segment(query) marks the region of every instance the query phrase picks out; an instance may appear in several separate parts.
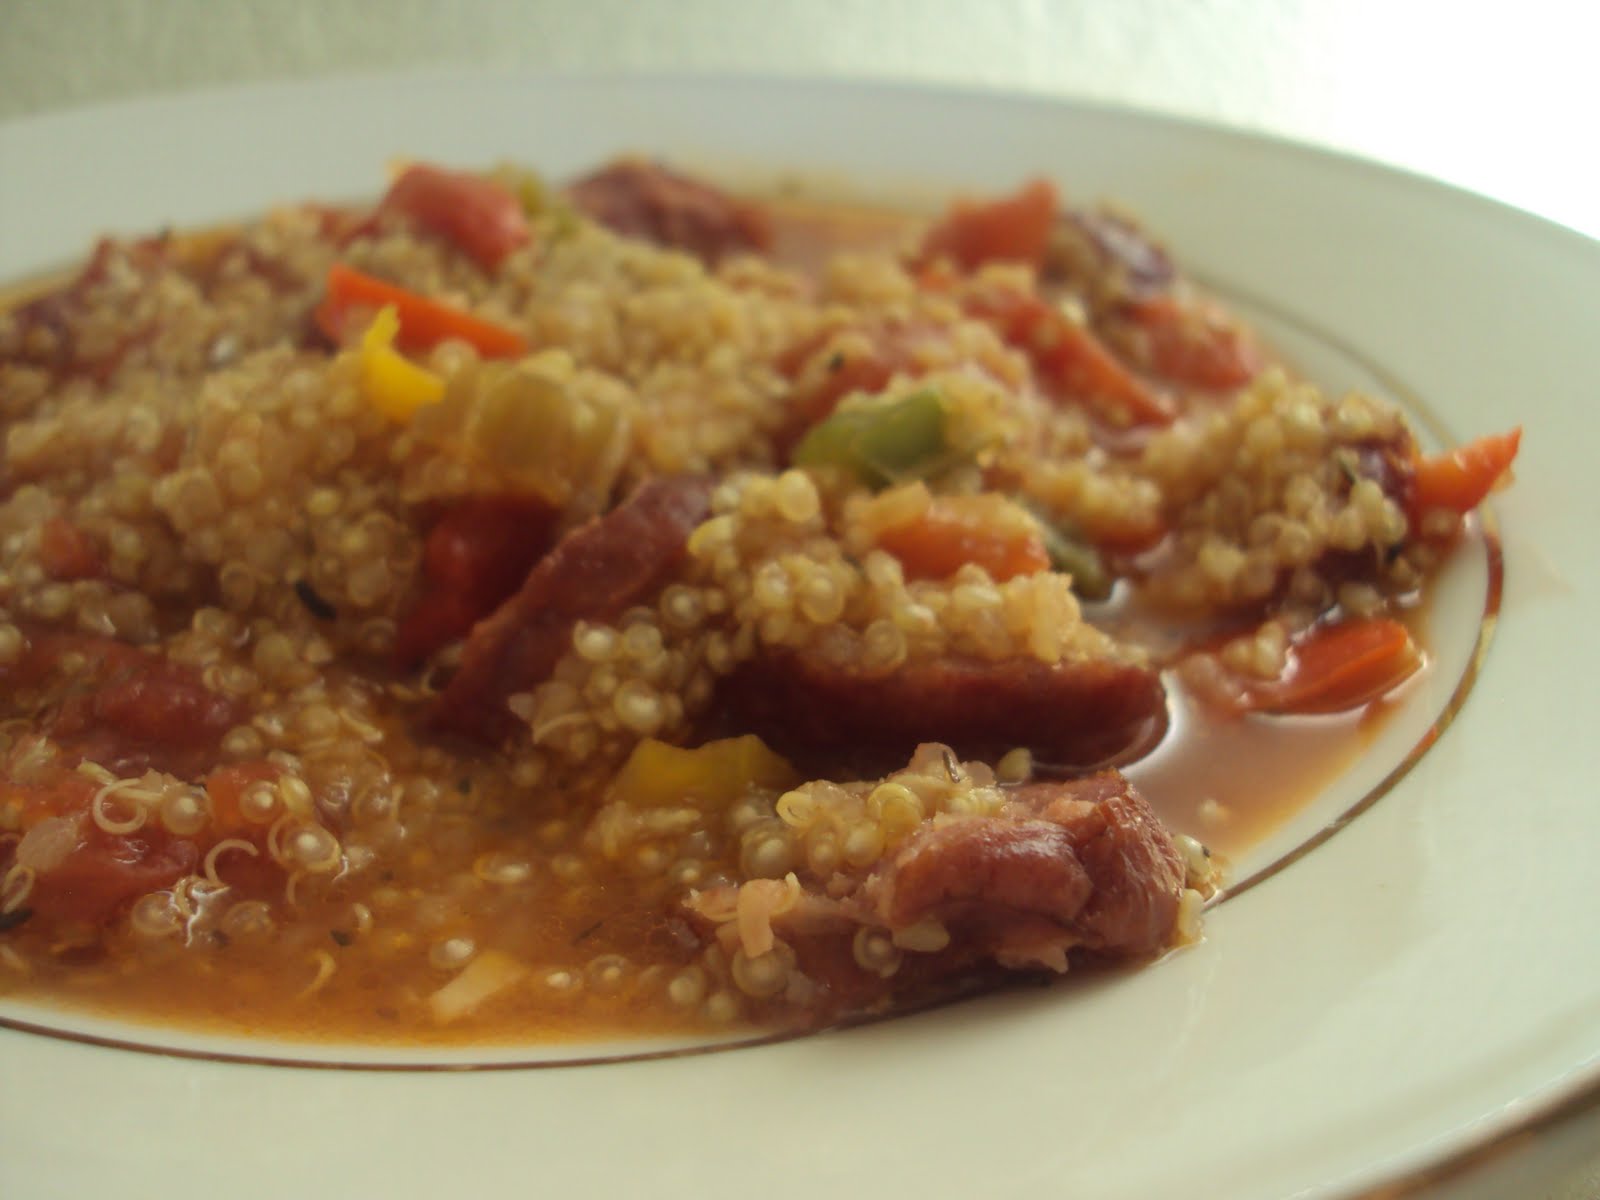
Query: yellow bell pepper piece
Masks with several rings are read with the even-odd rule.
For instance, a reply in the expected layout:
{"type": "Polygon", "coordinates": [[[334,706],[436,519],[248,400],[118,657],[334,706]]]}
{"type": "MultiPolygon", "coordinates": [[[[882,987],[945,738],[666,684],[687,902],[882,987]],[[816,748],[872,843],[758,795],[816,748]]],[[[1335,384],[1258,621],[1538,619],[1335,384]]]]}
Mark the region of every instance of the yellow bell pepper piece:
{"type": "Polygon", "coordinates": [[[608,798],[638,808],[690,805],[707,810],[727,809],[739,801],[751,786],[783,791],[800,782],[800,776],[787,761],[771,750],[755,734],[709,742],[697,748],[682,748],[654,739],[644,739],[635,748],[613,782],[608,798]]]}
{"type": "Polygon", "coordinates": [[[400,423],[407,423],[419,408],[438,403],[445,395],[445,383],[439,376],[403,357],[393,346],[399,331],[399,316],[395,306],[388,305],[380,309],[362,336],[359,351],[361,389],[368,402],[390,419],[400,423]]]}

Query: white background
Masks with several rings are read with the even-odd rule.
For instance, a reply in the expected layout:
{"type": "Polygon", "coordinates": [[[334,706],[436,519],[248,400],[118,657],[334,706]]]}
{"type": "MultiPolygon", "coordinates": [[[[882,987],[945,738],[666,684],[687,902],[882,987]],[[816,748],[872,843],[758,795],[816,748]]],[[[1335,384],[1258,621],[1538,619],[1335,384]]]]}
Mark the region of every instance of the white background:
{"type": "Polygon", "coordinates": [[[229,82],[437,64],[574,69],[704,69],[884,77],[951,82],[1089,97],[1214,119],[1355,151],[1451,180],[1600,236],[1600,176],[1593,153],[1600,98],[1593,6],[1577,0],[1423,2],[1414,0],[607,0],[0,0],[0,117],[133,94],[229,82]]]}

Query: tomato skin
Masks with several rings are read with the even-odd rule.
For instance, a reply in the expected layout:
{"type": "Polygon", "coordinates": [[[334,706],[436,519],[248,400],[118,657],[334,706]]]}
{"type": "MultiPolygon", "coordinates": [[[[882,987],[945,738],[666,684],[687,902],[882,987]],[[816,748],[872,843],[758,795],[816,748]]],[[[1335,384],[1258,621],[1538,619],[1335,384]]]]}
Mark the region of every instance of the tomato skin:
{"type": "Polygon", "coordinates": [[[1047,180],[1038,177],[1025,183],[1015,193],[982,201],[958,201],[926,234],[919,258],[925,263],[947,258],[964,270],[973,270],[989,262],[1013,262],[1037,265],[1043,260],[1059,208],[1056,188],[1047,180]]]}
{"type": "Polygon", "coordinates": [[[194,869],[200,854],[193,841],[175,838],[163,830],[146,827],[127,835],[107,834],[86,817],[82,843],[54,867],[38,875],[27,902],[37,917],[56,922],[77,921],[103,927],[139,896],[170,886],[194,869]]]}
{"type": "Polygon", "coordinates": [[[929,335],[923,327],[890,323],[858,329],[826,329],[794,343],[777,357],[774,366],[796,385],[789,398],[787,420],[776,438],[786,458],[810,428],[827,419],[845,397],[858,393],[874,395],[886,388],[896,374],[914,367],[918,342],[929,335]],[[843,342],[828,355],[823,373],[818,378],[812,365],[817,355],[832,343],[843,342]]]}
{"type": "Polygon", "coordinates": [[[208,689],[194,671],[180,665],[159,661],[116,675],[96,693],[93,704],[94,717],[140,743],[179,748],[204,746],[212,743],[236,723],[240,712],[234,702],[208,689]]]}
{"type": "Polygon", "coordinates": [[[1056,400],[1086,403],[1113,425],[1167,425],[1177,416],[1175,406],[1113,355],[1092,332],[1037,295],[1010,290],[987,289],[967,297],[967,308],[973,315],[990,323],[1005,340],[1027,354],[1044,389],[1056,400]]]}
{"type": "Polygon", "coordinates": [[[495,270],[507,256],[530,241],[531,235],[522,204],[509,190],[484,177],[419,163],[409,166],[397,177],[378,206],[380,210],[400,213],[424,228],[445,238],[488,270],[495,270]]]}
{"type": "Polygon", "coordinates": [[[446,644],[466,634],[477,621],[489,615],[516,591],[532,568],[549,547],[557,512],[540,498],[515,495],[478,496],[458,502],[441,515],[428,535],[423,554],[424,591],[397,631],[395,656],[402,665],[415,665],[446,644]]]}
{"type": "MultiPolygon", "coordinates": [[[[795,392],[791,398],[791,426],[800,432],[827,418],[845,396],[859,392],[873,395],[888,385],[896,371],[905,365],[898,348],[886,338],[882,338],[864,353],[851,354],[837,353],[830,359],[826,375],[816,385],[795,392]]],[[[825,331],[792,346],[776,361],[777,368],[792,380],[801,374],[812,356],[835,336],[835,331],[825,331]]],[[[797,433],[789,440],[799,440],[797,433]]]]}
{"type": "Polygon", "coordinates": [[[1136,303],[1130,311],[1133,321],[1146,337],[1150,358],[1149,367],[1159,376],[1178,384],[1216,392],[1244,386],[1257,376],[1266,364],[1259,349],[1240,327],[1208,307],[1185,307],[1169,295],[1156,295],[1136,303]]]}
{"type": "Polygon", "coordinates": [[[44,688],[56,706],[41,713],[39,729],[70,754],[123,774],[138,774],[151,767],[185,777],[206,769],[223,734],[243,717],[236,701],[211,690],[195,668],[171,662],[150,651],[96,635],[27,630],[29,649],[20,661],[0,671],[0,685],[44,688]],[[62,661],[70,656],[79,660],[69,675],[63,672],[62,661]]]}

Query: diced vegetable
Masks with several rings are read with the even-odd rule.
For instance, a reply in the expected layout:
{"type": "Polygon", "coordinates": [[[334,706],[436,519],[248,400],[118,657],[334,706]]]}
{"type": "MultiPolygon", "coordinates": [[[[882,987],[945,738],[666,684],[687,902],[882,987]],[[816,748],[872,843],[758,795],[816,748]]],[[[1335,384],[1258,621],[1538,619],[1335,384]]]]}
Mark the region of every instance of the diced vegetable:
{"type": "Polygon", "coordinates": [[[1112,592],[1114,580],[1097,548],[1090,543],[1049,522],[1041,521],[1041,533],[1051,568],[1071,576],[1073,592],[1082,599],[1092,601],[1106,600],[1112,592]]]}
{"type": "Polygon", "coordinates": [[[930,476],[949,463],[954,455],[946,436],[946,412],[939,393],[921,389],[893,400],[844,405],[809,431],[796,448],[791,460],[801,467],[835,467],[849,470],[868,486],[877,487],[930,476]]]}
{"type": "Polygon", "coordinates": [[[1029,181],[1013,194],[984,201],[957,201],[925,237],[920,256],[922,262],[947,258],[968,271],[989,262],[1017,262],[1037,265],[1043,259],[1057,215],[1058,199],[1055,186],[1043,178],[1029,181]]]}
{"type": "Polygon", "coordinates": [[[359,350],[361,389],[368,402],[390,419],[399,423],[407,423],[419,408],[438,403],[445,394],[445,382],[434,373],[406,359],[393,348],[399,329],[399,320],[394,305],[387,305],[379,311],[362,337],[359,350]]]}
{"type": "Polygon", "coordinates": [[[353,334],[352,320],[392,305],[398,318],[397,346],[405,352],[427,351],[445,341],[458,340],[471,345],[486,358],[513,358],[523,356],[530,349],[526,339],[518,332],[337,263],[329,271],[325,297],[314,315],[320,329],[333,341],[342,342],[353,334]]]}
{"type": "Polygon", "coordinates": [[[900,561],[908,579],[944,579],[970,562],[982,567],[999,582],[1049,569],[1050,561],[1039,524],[1003,497],[990,495],[936,496],[917,519],[879,531],[876,543],[900,561]]]}
{"type": "Polygon", "coordinates": [[[515,197],[525,216],[536,216],[550,211],[556,199],[550,188],[539,174],[527,168],[519,167],[502,167],[499,173],[507,187],[515,197]]]}
{"type": "Polygon", "coordinates": [[[468,406],[462,435],[474,458],[495,471],[509,487],[538,494],[551,504],[598,510],[609,494],[628,448],[629,417],[619,397],[596,389],[580,390],[563,381],[554,363],[547,370],[537,359],[480,372],[480,387],[468,406]]]}
{"type": "Polygon", "coordinates": [[[1383,695],[1417,672],[1424,659],[1404,625],[1390,618],[1352,619],[1315,627],[1292,644],[1290,665],[1283,679],[1258,691],[1248,707],[1276,713],[1329,713],[1357,708],[1383,695]]]}
{"type": "Polygon", "coordinates": [[[431,1015],[439,1024],[449,1023],[471,1014],[492,998],[520,982],[529,975],[529,967],[501,951],[488,950],[479,955],[447,983],[429,996],[427,1001],[431,1015]]]}
{"type": "Polygon", "coordinates": [[[1144,298],[1131,307],[1132,318],[1147,340],[1152,371],[1180,385],[1211,390],[1238,388],[1251,381],[1265,366],[1260,350],[1242,328],[1208,307],[1185,306],[1168,293],[1144,298]]]}
{"type": "Polygon", "coordinates": [[[1118,426],[1170,424],[1176,414],[1173,405],[1112,354],[1092,331],[1037,295],[991,290],[970,298],[969,310],[994,326],[1005,339],[1028,355],[1044,388],[1056,399],[1086,403],[1107,421],[1118,426]]]}
{"type": "Polygon", "coordinates": [[[428,230],[447,239],[485,268],[493,270],[511,253],[531,240],[521,199],[494,181],[471,173],[451,171],[427,164],[412,164],[399,174],[379,205],[380,209],[401,213],[428,230]]]}
{"type": "Polygon", "coordinates": [[[682,748],[654,739],[644,739],[634,749],[613,782],[608,799],[636,807],[691,805],[712,811],[731,807],[752,785],[779,791],[793,786],[801,780],[795,769],[754,734],[709,742],[697,748],[682,748]]]}
{"type": "Polygon", "coordinates": [[[86,820],[82,812],[71,815],[49,816],[33,824],[15,845],[15,864],[35,872],[47,872],[54,869],[81,844],[86,820]]]}
{"type": "MultiPolygon", "coordinates": [[[[876,394],[887,386],[902,363],[900,353],[884,335],[864,353],[834,350],[828,358],[826,375],[811,386],[795,392],[790,400],[793,422],[802,429],[808,429],[831,415],[842,399],[853,393],[876,394]]],[[[792,381],[799,376],[816,353],[839,335],[837,330],[825,330],[799,341],[779,355],[774,365],[792,381]]]]}
{"type": "Polygon", "coordinates": [[[1444,509],[1463,515],[1478,505],[1509,470],[1519,449],[1522,428],[1518,427],[1504,433],[1481,437],[1455,450],[1419,460],[1415,466],[1412,511],[1415,516],[1432,509],[1444,509]]]}

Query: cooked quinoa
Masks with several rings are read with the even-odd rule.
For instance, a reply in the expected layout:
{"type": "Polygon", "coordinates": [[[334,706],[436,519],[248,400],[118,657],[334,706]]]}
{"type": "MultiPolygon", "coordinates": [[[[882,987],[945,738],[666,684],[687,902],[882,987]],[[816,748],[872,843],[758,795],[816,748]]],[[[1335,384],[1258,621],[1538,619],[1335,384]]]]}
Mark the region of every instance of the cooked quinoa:
{"type": "Polygon", "coordinates": [[[908,215],[899,245],[848,245],[824,263],[764,253],[781,212],[637,163],[554,192],[521,173],[408,175],[373,209],[287,206],[237,230],[102,243],[71,283],[1,314],[0,668],[7,686],[0,740],[0,987],[205,1012],[204,994],[240,1021],[305,1027],[305,1011],[346,1034],[470,1029],[482,1036],[820,1020],[915,1000],[1013,968],[1060,971],[1081,958],[1146,957],[1198,937],[1198,909],[1220,882],[1208,850],[1169,828],[1116,771],[1164,737],[1168,693],[1188,693],[1225,721],[1361,706],[1403,680],[1425,657],[1394,617],[1413,603],[1473,504],[1427,504],[1426,475],[1403,417],[1378,397],[1327,395],[1292,372],[1171,269],[1152,242],[1137,271],[1090,236],[1105,217],[1075,210],[1029,253],[975,244],[970,206],[935,224],[908,215]],[[1306,676],[1321,646],[1395,629],[1404,647],[1362,694],[1306,676]],[[499,244],[417,200],[425,184],[500,204],[499,244]],[[1138,886],[1105,874],[1092,845],[1117,838],[1138,886]],[[339,270],[369,281],[367,299],[340,300],[339,270]],[[1139,912],[1110,912],[1106,895],[1141,889],[1139,912]],[[1001,842],[1026,869],[982,865],[1001,842]]]}

